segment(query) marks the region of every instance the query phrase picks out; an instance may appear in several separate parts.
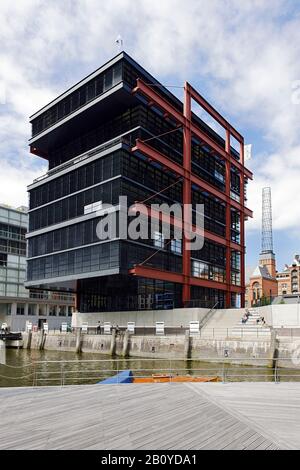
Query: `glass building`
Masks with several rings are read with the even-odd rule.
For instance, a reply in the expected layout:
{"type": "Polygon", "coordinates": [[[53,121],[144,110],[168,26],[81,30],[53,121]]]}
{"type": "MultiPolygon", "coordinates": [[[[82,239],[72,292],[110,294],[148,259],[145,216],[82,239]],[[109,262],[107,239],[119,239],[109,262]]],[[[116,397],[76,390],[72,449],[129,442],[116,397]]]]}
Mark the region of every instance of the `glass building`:
{"type": "Polygon", "coordinates": [[[51,328],[59,328],[60,323],[67,320],[71,317],[74,304],[74,296],[71,294],[49,293],[41,290],[37,291],[33,291],[26,289],[24,285],[26,278],[26,235],[28,228],[28,215],[26,206],[15,209],[4,205],[0,205],[0,325],[6,322],[13,331],[25,330],[26,322],[27,321],[40,327],[42,323],[47,322],[51,328]]]}
{"type": "MultiPolygon", "coordinates": [[[[65,92],[31,117],[32,135],[29,143],[31,152],[49,162],[49,172],[33,182],[28,188],[30,196],[28,245],[28,269],[26,286],[32,289],[71,291],[76,292],[78,311],[85,312],[155,309],[189,306],[210,307],[216,305],[220,308],[244,304],[244,262],[245,248],[244,225],[246,218],[253,214],[245,206],[246,183],[253,175],[244,166],[244,138],[186,82],[184,88],[184,104],[123,51],[107,63],[65,92]],[[104,204],[111,204],[116,214],[121,212],[119,196],[127,196],[128,206],[140,202],[147,204],[193,204],[193,224],[196,219],[196,204],[204,204],[205,242],[202,250],[188,251],[186,238],[179,239],[174,236],[174,221],[168,238],[164,237],[162,214],[157,214],[158,226],[153,238],[137,239],[122,237],[123,225],[117,223],[115,236],[103,241],[97,235],[97,225],[105,217],[101,211],[104,204]],[[220,135],[190,110],[192,101],[197,103],[223,128],[224,136],[220,135]]],[[[126,224],[133,219],[130,215],[126,217],[126,224]]]]}

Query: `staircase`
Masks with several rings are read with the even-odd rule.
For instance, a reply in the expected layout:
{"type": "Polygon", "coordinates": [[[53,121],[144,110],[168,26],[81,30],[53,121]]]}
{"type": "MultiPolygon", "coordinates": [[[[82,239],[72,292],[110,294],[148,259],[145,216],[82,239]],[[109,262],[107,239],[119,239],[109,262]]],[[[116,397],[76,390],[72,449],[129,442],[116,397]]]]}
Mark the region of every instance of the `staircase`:
{"type": "Polygon", "coordinates": [[[271,336],[271,331],[270,327],[261,323],[256,321],[259,320],[261,315],[257,308],[252,308],[248,310],[250,314],[246,323],[242,323],[242,317],[239,322],[236,326],[231,329],[230,334],[231,337],[242,338],[248,337],[255,338],[262,338],[266,339],[271,336]]]}

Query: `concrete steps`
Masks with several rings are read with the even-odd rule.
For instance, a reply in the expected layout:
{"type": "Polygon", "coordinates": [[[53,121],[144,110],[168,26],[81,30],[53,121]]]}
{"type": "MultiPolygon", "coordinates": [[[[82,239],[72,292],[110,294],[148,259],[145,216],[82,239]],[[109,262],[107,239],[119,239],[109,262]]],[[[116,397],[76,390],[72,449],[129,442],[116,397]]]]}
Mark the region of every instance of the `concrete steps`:
{"type": "Polygon", "coordinates": [[[270,327],[259,322],[261,315],[257,309],[253,308],[248,310],[250,315],[246,323],[243,323],[241,318],[238,325],[231,329],[231,333],[230,333],[232,337],[254,337],[258,338],[263,337],[271,337],[271,332],[270,327]]]}

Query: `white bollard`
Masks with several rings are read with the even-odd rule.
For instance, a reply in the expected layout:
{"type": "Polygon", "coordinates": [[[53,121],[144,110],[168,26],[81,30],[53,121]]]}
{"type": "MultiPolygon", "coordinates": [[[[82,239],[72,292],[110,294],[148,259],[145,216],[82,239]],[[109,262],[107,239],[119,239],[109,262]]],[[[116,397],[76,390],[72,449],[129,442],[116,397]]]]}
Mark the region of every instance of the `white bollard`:
{"type": "Polygon", "coordinates": [[[6,363],[6,348],[5,341],[1,340],[0,341],[0,364],[1,364],[5,365],[6,363]]]}

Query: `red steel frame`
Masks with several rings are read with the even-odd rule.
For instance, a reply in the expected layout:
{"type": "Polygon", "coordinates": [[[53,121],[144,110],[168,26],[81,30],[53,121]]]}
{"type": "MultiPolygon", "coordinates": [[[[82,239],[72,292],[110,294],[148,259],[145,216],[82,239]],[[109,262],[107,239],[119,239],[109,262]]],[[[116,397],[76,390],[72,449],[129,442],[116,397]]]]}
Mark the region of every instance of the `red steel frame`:
{"type": "MultiPolygon", "coordinates": [[[[252,211],[245,207],[244,200],[245,177],[252,179],[253,175],[244,165],[244,139],[192,86],[185,81],[184,92],[184,100],[183,113],[180,112],[150,86],[139,79],[133,93],[139,92],[148,99],[148,105],[154,105],[163,111],[165,118],[171,117],[183,128],[183,165],[181,166],[140,140],[136,140],[136,145],[132,148],[133,152],[141,152],[150,159],[158,162],[183,179],[183,205],[191,203],[191,185],[195,184],[226,203],[226,233],[225,240],[205,231],[205,236],[210,239],[214,239],[226,246],[226,283],[202,279],[191,276],[191,252],[185,248],[189,240],[183,238],[183,268],[181,274],[164,271],[141,265],[137,265],[129,271],[133,275],[183,284],[183,303],[187,304],[190,300],[190,286],[199,286],[218,289],[226,291],[226,307],[231,307],[231,292],[241,293],[241,306],[244,307],[245,299],[245,232],[244,228],[245,216],[252,217],[252,211]],[[206,144],[225,161],[226,181],[225,193],[219,190],[192,173],[191,162],[191,143],[193,134],[206,144]],[[216,143],[192,121],[192,99],[226,130],[225,150],[216,143]],[[232,285],[231,280],[231,252],[232,248],[240,252],[241,257],[240,286],[232,285]],[[230,198],[230,174],[231,166],[235,166],[239,170],[240,178],[240,203],[230,198]],[[231,238],[231,207],[237,209],[240,214],[240,244],[232,243],[231,238]],[[231,143],[231,136],[237,140],[240,146],[240,162],[233,158],[230,151],[231,143]]],[[[187,223],[186,214],[183,214],[183,224],[187,223]]]]}

